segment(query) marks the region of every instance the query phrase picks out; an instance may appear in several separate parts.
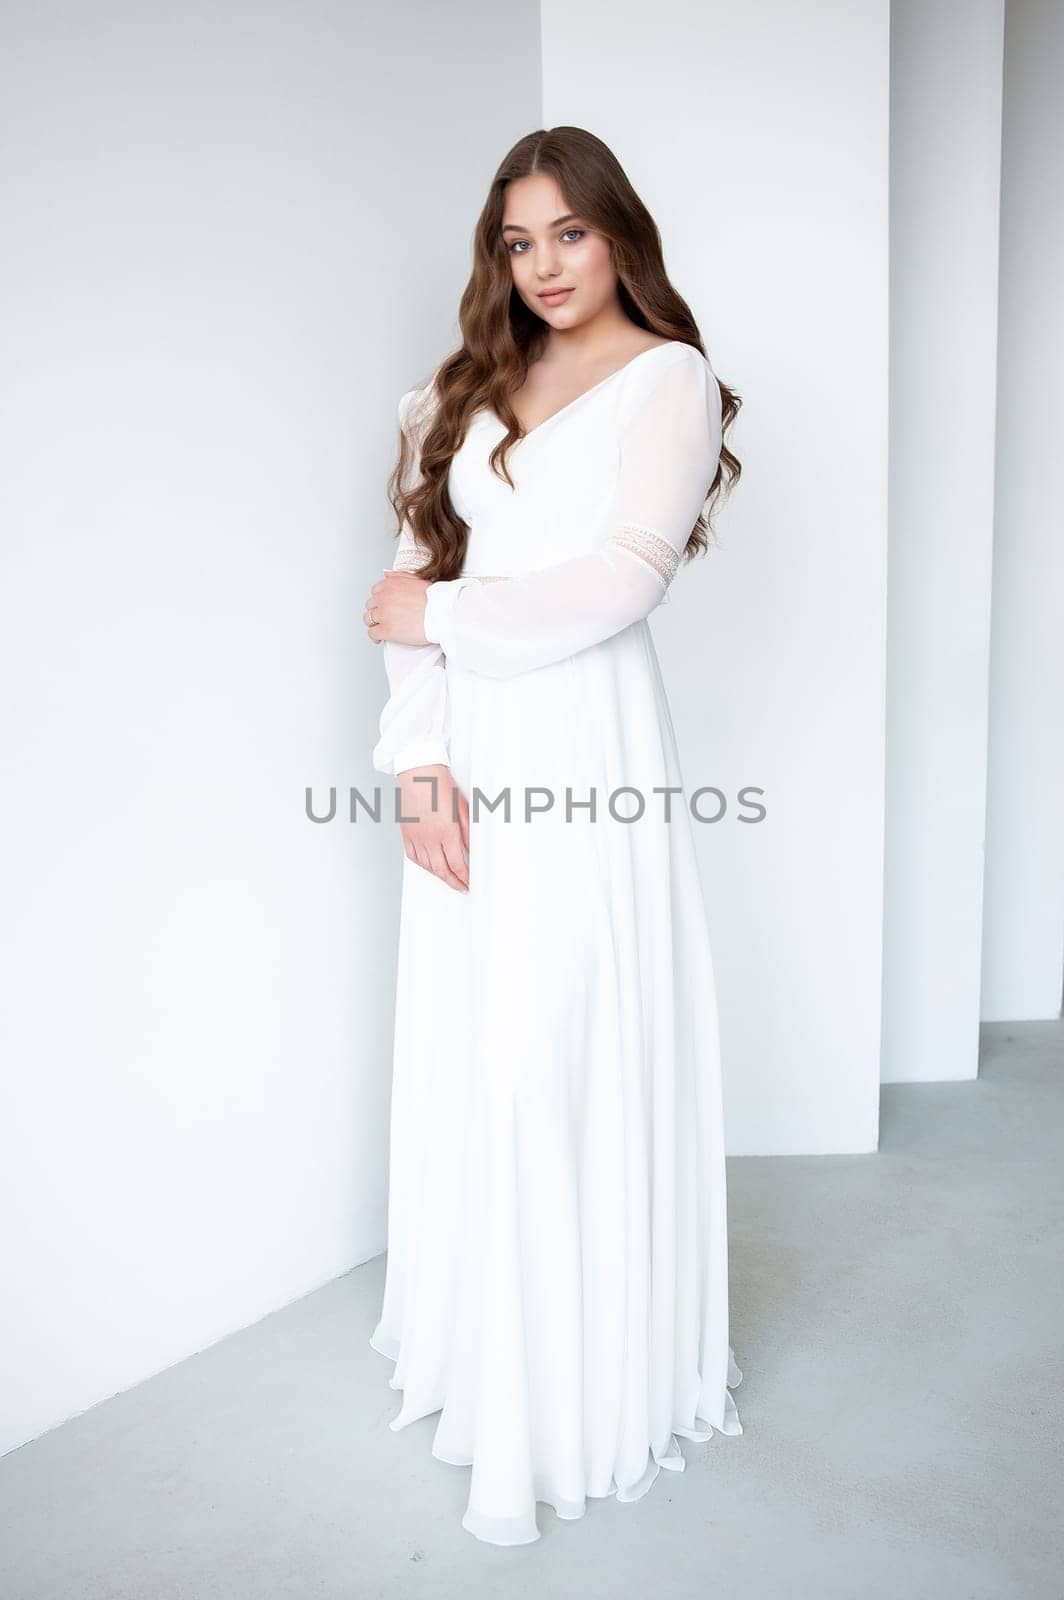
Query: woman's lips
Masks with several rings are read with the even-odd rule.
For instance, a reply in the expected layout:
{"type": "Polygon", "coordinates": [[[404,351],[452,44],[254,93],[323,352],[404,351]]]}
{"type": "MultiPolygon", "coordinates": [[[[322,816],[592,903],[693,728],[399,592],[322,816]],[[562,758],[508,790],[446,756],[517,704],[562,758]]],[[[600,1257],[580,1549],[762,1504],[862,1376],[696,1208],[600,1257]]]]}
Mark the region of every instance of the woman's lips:
{"type": "Polygon", "coordinates": [[[571,288],[543,293],[538,297],[548,305],[555,305],[561,303],[567,296],[573,292],[571,288]]]}

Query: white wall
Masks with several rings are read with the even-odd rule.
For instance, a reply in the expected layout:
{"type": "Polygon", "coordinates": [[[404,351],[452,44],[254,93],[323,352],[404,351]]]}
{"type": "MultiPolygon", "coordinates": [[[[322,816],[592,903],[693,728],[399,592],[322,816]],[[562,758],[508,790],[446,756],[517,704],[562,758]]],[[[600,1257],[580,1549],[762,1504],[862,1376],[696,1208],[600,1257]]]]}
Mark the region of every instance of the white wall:
{"type": "Polygon", "coordinates": [[[768,817],[755,826],[727,818],[697,831],[718,980],[730,1153],[869,1151],[876,1147],[878,1119],[884,755],[887,428],[888,10],[886,0],[731,6],[720,0],[662,0],[649,16],[642,1],[544,0],[544,123],[588,126],[613,146],[661,227],[670,275],[694,311],[715,369],[746,401],[733,435],[746,475],[718,522],[723,550],[686,569],[654,627],[676,721],[686,785],[717,784],[732,798],[745,784],[764,787],[768,817]]]}
{"type": "Polygon", "coordinates": [[[1064,202],[1061,195],[1064,170],[1064,9],[1054,0],[1007,0],[1005,33],[997,465],[991,642],[990,761],[987,803],[985,930],[982,1012],[987,1021],[1059,1017],[1064,964],[1064,536],[1060,484],[1061,443],[1064,438],[1064,202]]]}
{"type": "Polygon", "coordinates": [[[887,783],[883,999],[883,1079],[889,1081],[974,1078],[978,1068],[993,509],[1003,0],[977,0],[962,8],[948,0],[893,0],[891,39],[891,416],[887,783]]]}
{"type": "Polygon", "coordinates": [[[307,822],[303,786],[381,782],[368,763],[385,690],[382,665],[359,622],[363,597],[392,552],[384,484],[394,456],[397,397],[450,347],[473,223],[497,157],[539,118],[539,18],[535,4],[465,0],[371,8],[245,1],[205,9],[99,1],[33,5],[5,7],[0,67],[6,129],[0,159],[5,241],[0,277],[4,748],[7,765],[2,833],[4,1105],[0,1117],[5,1315],[0,1324],[0,1448],[9,1447],[258,1318],[384,1248],[394,935],[402,854],[397,831],[307,822]]]}

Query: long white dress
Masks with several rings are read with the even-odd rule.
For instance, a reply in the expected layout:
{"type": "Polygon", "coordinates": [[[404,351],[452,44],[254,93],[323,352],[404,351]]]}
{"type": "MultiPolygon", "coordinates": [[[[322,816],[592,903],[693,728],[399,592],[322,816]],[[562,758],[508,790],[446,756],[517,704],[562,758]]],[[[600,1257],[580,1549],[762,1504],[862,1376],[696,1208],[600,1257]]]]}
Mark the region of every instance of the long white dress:
{"type": "MultiPolygon", "coordinates": [[[[584,1514],[587,1497],[641,1498],[660,1471],[685,1467],[677,1436],[699,1441],[743,1432],[731,1393],[741,1376],[729,1343],[726,1202],[718,1016],[704,905],[673,726],[647,617],[666,594],[718,467],[722,397],[710,365],[694,347],[672,340],[648,349],[524,436],[510,451],[511,489],[487,464],[505,426],[486,407],[476,414],[450,467],[449,494],[471,531],[462,576],[428,587],[424,646],[382,644],[390,687],[372,763],[385,774],[443,761],[470,802],[469,894],[457,892],[404,855],[393,1065],[386,1287],[371,1346],[396,1362],[389,1383],[403,1394],[392,1430],[439,1411],[431,1453],[473,1471],[462,1526],[487,1543],[510,1545],[538,1539],[537,1500],[568,1520],[584,1514]]],[[[415,444],[432,385],[402,396],[399,418],[415,444]]],[[[394,565],[415,571],[424,555],[404,527],[394,565]]]]}

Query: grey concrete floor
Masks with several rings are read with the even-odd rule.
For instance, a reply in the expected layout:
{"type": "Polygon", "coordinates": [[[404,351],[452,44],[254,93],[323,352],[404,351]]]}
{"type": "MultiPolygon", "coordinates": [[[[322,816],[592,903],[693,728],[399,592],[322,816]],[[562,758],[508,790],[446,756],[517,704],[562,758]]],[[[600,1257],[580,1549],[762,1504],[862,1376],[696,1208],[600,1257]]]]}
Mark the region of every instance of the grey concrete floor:
{"type": "Polygon", "coordinates": [[[470,1474],[429,1455],[435,1417],[390,1432],[399,1397],[387,1384],[393,1365],[368,1346],[383,1286],[383,1257],[131,1391],[107,1401],[0,1460],[0,1594],[4,1600],[173,1600],[475,1595],[483,1584],[504,1595],[726,1597],[730,1600],[1051,1600],[1064,1596],[1061,1526],[1063,1274],[1061,1270],[1064,1023],[986,1026],[978,1081],[885,1089],[880,1154],[860,1157],[732,1159],[729,1163],[733,1341],[745,1377],[736,1394],[745,1434],[700,1445],[682,1440],[687,1471],[661,1475],[643,1501],[589,1500],[586,1518],[567,1524],[539,1506],[540,1541],[508,1550],[482,1544],[460,1528],[470,1474]]]}

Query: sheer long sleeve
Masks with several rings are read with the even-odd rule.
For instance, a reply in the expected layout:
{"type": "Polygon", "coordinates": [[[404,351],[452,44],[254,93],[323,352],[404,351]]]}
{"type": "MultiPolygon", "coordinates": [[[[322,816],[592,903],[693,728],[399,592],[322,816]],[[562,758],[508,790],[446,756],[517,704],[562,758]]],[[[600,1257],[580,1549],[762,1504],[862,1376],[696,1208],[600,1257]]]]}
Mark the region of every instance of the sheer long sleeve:
{"type": "Polygon", "coordinates": [[[600,548],[521,576],[485,585],[472,576],[434,582],[428,587],[423,631],[454,665],[492,677],[505,677],[554,663],[606,639],[646,616],[665,598],[716,474],[721,448],[721,391],[707,360],[688,345],[647,386],[630,392],[621,408],[618,479],[608,518],[609,530],[600,548]]]}
{"type": "MultiPolygon", "coordinates": [[[[380,716],[379,739],[371,755],[374,769],[394,776],[411,768],[434,764],[450,765],[447,674],[444,654],[438,642],[415,645],[384,639],[381,645],[390,694],[380,716]]],[[[427,556],[405,524],[401,529],[392,570],[416,571],[427,556]]],[[[401,397],[398,411],[400,426],[406,428],[411,404],[418,391],[414,390],[401,397]]]]}

